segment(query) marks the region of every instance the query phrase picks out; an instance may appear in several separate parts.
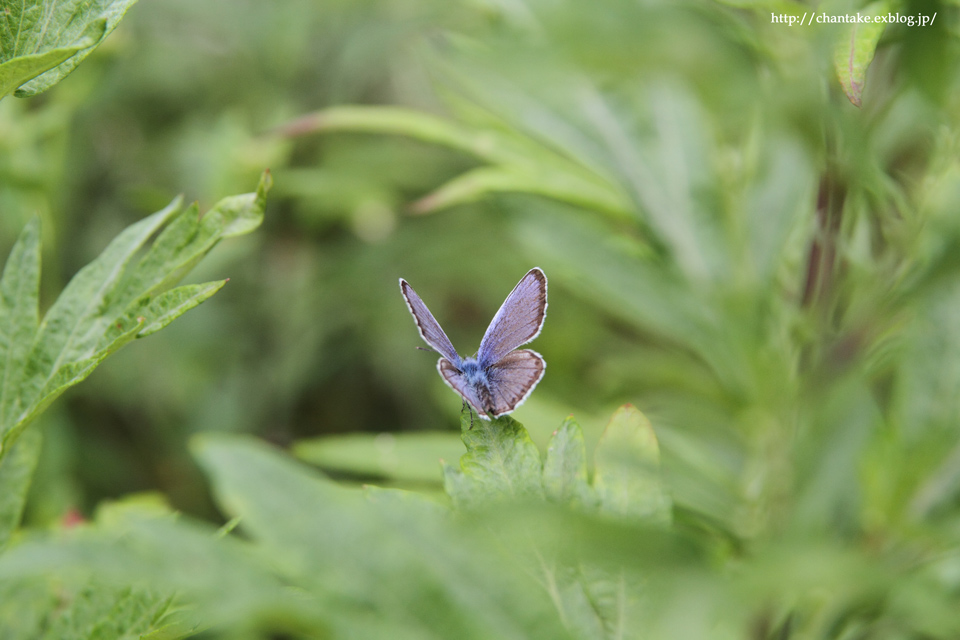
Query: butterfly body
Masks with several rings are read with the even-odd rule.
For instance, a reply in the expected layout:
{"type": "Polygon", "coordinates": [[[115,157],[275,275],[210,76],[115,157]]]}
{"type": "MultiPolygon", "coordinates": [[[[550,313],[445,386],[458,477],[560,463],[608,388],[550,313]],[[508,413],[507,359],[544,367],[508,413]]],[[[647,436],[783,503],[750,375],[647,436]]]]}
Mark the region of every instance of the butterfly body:
{"type": "Polygon", "coordinates": [[[485,387],[489,387],[489,378],[485,367],[482,366],[480,362],[472,358],[468,358],[461,361],[460,365],[456,367],[463,376],[465,381],[474,388],[485,387]]]}
{"type": "Polygon", "coordinates": [[[543,375],[546,363],[539,354],[531,350],[516,348],[536,338],[542,328],[546,311],[546,277],[538,267],[527,273],[508,296],[490,324],[482,340],[476,358],[461,358],[427,307],[406,281],[400,280],[401,290],[422,337],[431,348],[441,354],[437,367],[442,378],[455,391],[484,419],[500,416],[511,412],[527,398],[543,375]]]}

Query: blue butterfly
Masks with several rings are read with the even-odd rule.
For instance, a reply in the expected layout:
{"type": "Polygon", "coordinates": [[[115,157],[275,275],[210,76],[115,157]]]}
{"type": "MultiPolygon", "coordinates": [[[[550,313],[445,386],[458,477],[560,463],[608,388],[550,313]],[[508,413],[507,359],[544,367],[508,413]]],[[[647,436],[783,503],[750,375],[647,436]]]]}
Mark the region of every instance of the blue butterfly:
{"type": "Polygon", "coordinates": [[[475,358],[461,358],[430,311],[413,289],[404,279],[400,279],[400,288],[422,338],[430,347],[441,355],[437,367],[442,379],[476,411],[480,418],[489,420],[510,413],[525,401],[544,374],[546,363],[540,354],[528,349],[516,349],[538,337],[544,323],[547,305],[547,280],[541,268],[532,268],[520,281],[506,299],[487,328],[475,358]]]}

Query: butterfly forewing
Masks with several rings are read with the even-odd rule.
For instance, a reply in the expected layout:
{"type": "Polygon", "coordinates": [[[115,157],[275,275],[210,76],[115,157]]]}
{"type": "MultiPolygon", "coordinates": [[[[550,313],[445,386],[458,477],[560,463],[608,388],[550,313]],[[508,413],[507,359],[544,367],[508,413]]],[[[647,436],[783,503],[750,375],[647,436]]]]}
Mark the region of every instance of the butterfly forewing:
{"type": "Polygon", "coordinates": [[[539,334],[545,319],[547,304],[547,281],[543,272],[538,268],[533,268],[526,274],[507,297],[490,324],[481,342],[477,356],[478,361],[485,367],[498,362],[516,348],[531,341],[539,334]]]}
{"type": "Polygon", "coordinates": [[[531,350],[518,350],[508,354],[487,369],[494,406],[492,413],[496,417],[510,412],[523,403],[543,376],[545,369],[545,362],[539,354],[531,350]]]}
{"type": "Polygon", "coordinates": [[[400,287],[409,310],[414,318],[420,334],[423,339],[428,345],[447,359],[452,363],[458,363],[460,359],[452,344],[423,301],[406,281],[400,278],[400,287]]]}
{"type": "Polygon", "coordinates": [[[440,358],[437,367],[440,374],[444,381],[466,401],[477,413],[482,419],[489,419],[486,414],[486,410],[476,391],[466,380],[461,372],[449,361],[445,358],[440,358]]]}

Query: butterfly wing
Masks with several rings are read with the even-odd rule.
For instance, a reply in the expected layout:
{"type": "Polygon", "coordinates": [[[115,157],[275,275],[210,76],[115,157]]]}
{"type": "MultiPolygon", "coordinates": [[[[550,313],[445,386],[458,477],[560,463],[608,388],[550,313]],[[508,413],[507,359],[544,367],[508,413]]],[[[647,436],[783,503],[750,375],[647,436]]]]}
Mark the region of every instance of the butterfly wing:
{"type": "Polygon", "coordinates": [[[524,402],[543,376],[546,364],[543,358],[536,352],[524,349],[511,352],[486,369],[490,387],[490,392],[493,402],[492,415],[497,417],[511,412],[524,402]]]}
{"type": "Polygon", "coordinates": [[[433,349],[442,355],[452,363],[459,363],[460,359],[456,351],[440,326],[422,300],[408,283],[402,277],[399,281],[401,290],[409,310],[415,321],[419,332],[424,341],[433,349]]]}
{"type": "Polygon", "coordinates": [[[440,358],[437,365],[438,371],[448,386],[458,393],[477,413],[482,419],[489,419],[486,414],[486,410],[475,389],[466,380],[464,376],[450,361],[445,358],[440,358]]]}
{"type": "Polygon", "coordinates": [[[516,348],[531,341],[539,334],[544,323],[547,305],[547,280],[542,270],[538,268],[532,268],[520,281],[506,299],[491,322],[481,342],[477,357],[479,363],[485,367],[498,362],[516,348]]]}

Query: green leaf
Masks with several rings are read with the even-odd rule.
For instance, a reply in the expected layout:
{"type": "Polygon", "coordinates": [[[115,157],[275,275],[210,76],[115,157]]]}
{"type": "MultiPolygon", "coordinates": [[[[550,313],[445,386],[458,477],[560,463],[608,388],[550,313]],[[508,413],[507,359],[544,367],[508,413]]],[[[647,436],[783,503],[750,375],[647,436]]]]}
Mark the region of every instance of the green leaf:
{"type": "Polygon", "coordinates": [[[196,204],[191,206],[163,231],[129,276],[129,280],[113,305],[114,309],[118,311],[125,309],[137,299],[145,295],[151,295],[176,283],[198,263],[220,240],[253,231],[262,223],[266,202],[266,194],[272,186],[272,178],[268,170],[263,175],[255,192],[221,199],[212,209],[201,215],[196,204]]]}
{"type": "Polygon", "coordinates": [[[359,492],[347,493],[308,467],[291,463],[265,445],[252,439],[228,438],[207,435],[193,439],[191,446],[194,455],[211,480],[218,504],[227,515],[240,518],[240,528],[271,550],[285,571],[293,575],[317,568],[315,556],[309,550],[315,545],[343,543],[338,537],[356,531],[348,522],[337,528],[329,528],[325,523],[336,521],[336,514],[363,500],[359,492]]]}
{"type": "Polygon", "coordinates": [[[92,582],[69,599],[68,611],[58,612],[44,637],[49,639],[80,638],[87,640],[139,640],[145,634],[166,626],[162,621],[171,609],[172,598],[168,595],[141,588],[122,587],[118,588],[96,582],[92,582]]]}
{"type": "MultiPolygon", "coordinates": [[[[95,586],[105,599],[100,602],[107,607],[131,586],[148,584],[156,596],[157,607],[150,616],[146,606],[143,610],[155,630],[186,625],[177,619],[176,609],[168,617],[160,608],[174,591],[186,594],[192,604],[203,607],[203,624],[215,625],[270,611],[280,616],[300,614],[316,619],[302,603],[307,599],[284,591],[282,583],[249,547],[232,537],[216,538],[214,528],[168,518],[144,517],[143,513],[133,512],[110,526],[99,524],[47,538],[24,541],[0,555],[0,586],[51,577],[57,586],[57,593],[80,593],[89,586],[95,586]]],[[[75,612],[109,623],[109,615],[83,610],[75,612]]],[[[135,622],[141,616],[129,616],[128,621],[135,622]]],[[[57,611],[56,603],[46,611],[57,611]]],[[[68,609],[67,616],[72,617],[74,609],[68,609]]]]}
{"type": "Polygon", "coordinates": [[[648,419],[632,405],[624,405],[614,414],[601,437],[594,454],[595,470],[593,485],[599,499],[601,511],[617,515],[648,520],[655,522],[669,522],[671,517],[671,502],[663,487],[660,473],[659,452],[656,436],[648,419]]]}
{"type": "Polygon", "coordinates": [[[228,514],[241,517],[240,527],[269,555],[272,564],[288,579],[319,598],[331,624],[343,632],[352,628],[352,637],[456,638],[542,638],[565,637],[559,625],[546,616],[548,602],[532,581],[522,579],[514,566],[505,564],[494,549],[468,531],[453,528],[446,510],[408,492],[373,490],[365,493],[340,486],[262,443],[246,438],[207,435],[194,439],[192,448],[201,466],[212,479],[216,500],[228,514]],[[382,622],[375,633],[370,627],[371,617],[382,622]]]}
{"type": "Polygon", "coordinates": [[[8,454],[0,459],[0,552],[2,552],[20,522],[34,470],[40,455],[41,435],[39,431],[33,431],[18,439],[8,454]]]}
{"type": "Polygon", "coordinates": [[[468,451],[460,458],[459,470],[449,465],[444,465],[444,482],[446,490],[458,507],[475,506],[488,502],[505,499],[511,500],[542,499],[544,495],[541,477],[542,470],[539,452],[522,425],[508,416],[490,420],[482,420],[468,410],[461,414],[462,439],[468,451]]]}
{"type": "Polygon", "coordinates": [[[521,192],[546,196],[599,211],[621,220],[633,218],[631,202],[614,182],[585,165],[576,154],[564,155],[545,145],[518,132],[487,128],[469,129],[433,116],[401,108],[348,106],[331,108],[304,117],[286,126],[282,131],[289,136],[317,132],[347,131],[404,135],[467,153],[492,165],[471,171],[452,180],[438,190],[413,205],[413,211],[424,213],[477,200],[488,194],[502,192],[521,192]]]}
{"type": "Polygon", "coordinates": [[[140,338],[148,336],[164,328],[187,311],[197,306],[212,296],[226,284],[227,280],[222,280],[202,284],[181,286],[165,292],[161,294],[151,301],[141,313],[147,322],[135,337],[140,338]]]}
{"type": "Polygon", "coordinates": [[[68,388],[85,379],[106,357],[131,341],[159,331],[176,318],[209,298],[225,284],[225,280],[170,289],[222,239],[251,231],[262,222],[266,193],[272,183],[267,171],[255,192],[224,199],[202,217],[195,206],[181,212],[181,201],[178,197],[166,208],[127,228],[90,264],[79,271],[56,300],[38,326],[36,319],[36,293],[39,274],[39,240],[35,222],[28,226],[13,251],[0,284],[0,362],[4,362],[3,398],[6,408],[0,405],[0,456],[22,429],[68,388]],[[159,229],[166,227],[136,266],[129,270],[129,263],[159,229]]]}
{"type": "Polygon", "coordinates": [[[40,400],[40,393],[61,367],[92,357],[99,339],[108,329],[114,318],[103,313],[110,305],[127,264],[133,256],[155,232],[170,220],[179,210],[179,204],[176,200],[170,206],[130,226],[115,238],[95,261],[81,269],[70,282],[46,314],[39,327],[28,361],[21,393],[22,406],[28,407],[40,400]]]}
{"type": "Polygon", "coordinates": [[[7,423],[19,391],[18,385],[26,360],[27,353],[36,333],[39,322],[40,242],[39,218],[34,218],[24,228],[5,265],[0,283],[0,426],[7,423]]]}
{"type": "Polygon", "coordinates": [[[406,433],[356,434],[326,436],[297,442],[293,448],[293,453],[303,460],[327,469],[363,475],[381,476],[388,479],[430,483],[439,483],[442,479],[440,471],[440,459],[453,460],[463,453],[463,444],[454,432],[410,432],[406,433]]]}
{"type": "MultiPolygon", "coordinates": [[[[839,80],[845,94],[853,105],[861,107],[862,102],[861,98],[867,70],[874,56],[878,42],[884,31],[886,23],[877,23],[872,22],[853,24],[841,30],[834,52],[834,66],[839,80]]],[[[889,11],[888,1],[883,0],[873,3],[859,11],[859,14],[875,16],[889,11]]]]}
{"type": "Polygon", "coordinates": [[[619,216],[626,212],[624,200],[613,191],[574,174],[546,170],[536,173],[517,167],[506,166],[502,167],[484,167],[467,172],[451,180],[435,191],[411,205],[415,213],[427,213],[454,206],[477,201],[491,194],[502,193],[524,193],[552,198],[589,209],[606,212],[619,216]]]}
{"type": "Polygon", "coordinates": [[[550,500],[563,504],[568,504],[579,507],[593,506],[596,499],[587,481],[586,450],[582,430],[579,424],[570,416],[554,434],[549,446],[543,466],[543,484],[546,495],[550,500]]]}
{"type": "Polygon", "coordinates": [[[18,0],[3,4],[3,18],[0,22],[0,98],[16,91],[17,97],[30,97],[46,90],[64,78],[114,30],[125,13],[136,0],[18,0]]]}

